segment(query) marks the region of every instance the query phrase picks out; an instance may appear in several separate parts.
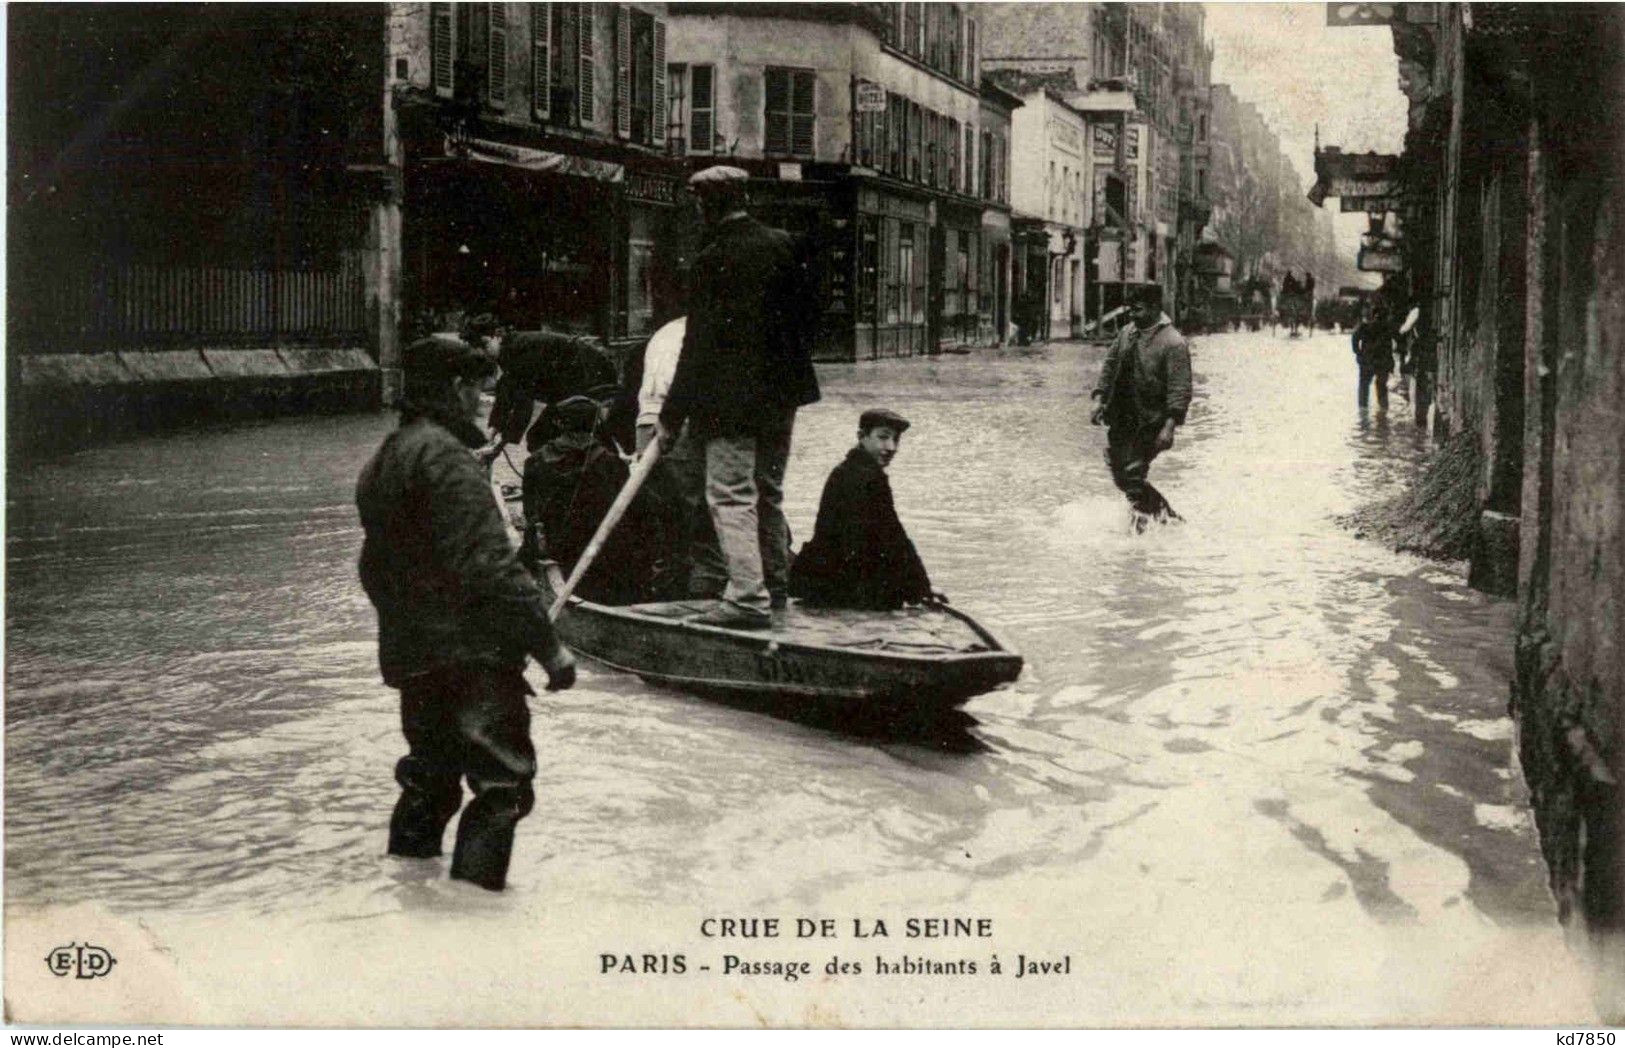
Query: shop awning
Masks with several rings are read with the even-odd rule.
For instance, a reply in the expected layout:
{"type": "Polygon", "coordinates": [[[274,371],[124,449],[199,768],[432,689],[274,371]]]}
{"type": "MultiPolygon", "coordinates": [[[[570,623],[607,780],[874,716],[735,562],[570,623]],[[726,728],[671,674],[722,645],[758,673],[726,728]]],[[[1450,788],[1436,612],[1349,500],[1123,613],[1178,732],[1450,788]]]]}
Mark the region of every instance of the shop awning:
{"type": "Polygon", "coordinates": [[[454,138],[447,136],[444,141],[447,158],[466,159],[536,172],[578,177],[606,183],[622,183],[627,175],[623,164],[475,138],[454,138]]]}

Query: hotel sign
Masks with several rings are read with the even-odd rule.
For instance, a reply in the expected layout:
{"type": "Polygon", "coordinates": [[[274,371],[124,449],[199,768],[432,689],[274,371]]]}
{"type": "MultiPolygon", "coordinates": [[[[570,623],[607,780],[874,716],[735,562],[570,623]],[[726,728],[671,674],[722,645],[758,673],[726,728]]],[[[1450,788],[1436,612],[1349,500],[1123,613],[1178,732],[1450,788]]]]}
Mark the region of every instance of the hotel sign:
{"type": "Polygon", "coordinates": [[[1404,271],[1403,259],[1398,250],[1373,250],[1362,247],[1357,255],[1357,267],[1360,271],[1386,273],[1395,273],[1404,271]]]}
{"type": "Polygon", "coordinates": [[[887,109],[887,95],[885,90],[880,84],[859,80],[856,85],[855,108],[858,113],[884,113],[887,109]]]}

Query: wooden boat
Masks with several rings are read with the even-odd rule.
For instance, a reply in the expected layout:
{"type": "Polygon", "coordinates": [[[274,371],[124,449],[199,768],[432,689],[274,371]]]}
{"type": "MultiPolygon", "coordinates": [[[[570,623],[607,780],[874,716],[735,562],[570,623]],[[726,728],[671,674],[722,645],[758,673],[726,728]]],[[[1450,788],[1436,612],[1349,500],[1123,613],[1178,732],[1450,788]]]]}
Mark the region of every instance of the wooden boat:
{"type": "MultiPolygon", "coordinates": [[[[609,606],[571,596],[556,621],[562,638],[572,651],[612,669],[631,673],[649,681],[700,693],[762,698],[782,697],[845,706],[856,704],[868,712],[900,711],[918,717],[955,709],[971,698],[1016,680],[1023,669],[1023,657],[1005,648],[993,634],[959,610],[946,605],[921,606],[892,611],[810,608],[795,602],[774,614],[772,629],[746,631],[688,622],[715,604],[704,600],[609,606]]],[[[547,582],[558,593],[563,581],[554,567],[547,582]]]]}
{"type": "Polygon", "coordinates": [[[1016,680],[1024,661],[968,616],[945,605],[884,612],[807,608],[792,602],[767,630],[736,630],[686,621],[713,606],[711,601],[670,602],[611,607],[572,597],[557,621],[561,636],[574,652],[614,669],[633,673],[646,680],[704,693],[787,696],[925,711],[957,708],[970,698],[1016,680]]]}

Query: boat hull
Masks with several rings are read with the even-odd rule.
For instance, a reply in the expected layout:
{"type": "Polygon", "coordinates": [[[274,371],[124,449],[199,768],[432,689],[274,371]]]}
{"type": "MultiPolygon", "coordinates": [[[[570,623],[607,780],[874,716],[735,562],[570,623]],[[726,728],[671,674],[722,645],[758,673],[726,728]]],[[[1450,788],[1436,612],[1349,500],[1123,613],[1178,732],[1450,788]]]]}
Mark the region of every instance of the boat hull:
{"type": "Polygon", "coordinates": [[[608,667],[631,673],[649,681],[702,693],[761,697],[766,696],[922,710],[946,710],[1018,678],[1023,664],[1020,656],[1000,649],[942,655],[857,650],[799,641],[793,632],[735,630],[711,627],[623,608],[573,601],[557,621],[562,637],[574,651],[608,667]]]}

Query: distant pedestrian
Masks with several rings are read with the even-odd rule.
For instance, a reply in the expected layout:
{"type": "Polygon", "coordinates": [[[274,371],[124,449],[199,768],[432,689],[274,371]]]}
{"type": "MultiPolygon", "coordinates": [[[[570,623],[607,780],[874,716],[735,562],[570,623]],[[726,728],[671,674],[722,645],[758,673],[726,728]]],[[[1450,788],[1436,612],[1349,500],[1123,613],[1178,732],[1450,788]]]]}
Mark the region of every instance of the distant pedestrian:
{"type": "Polygon", "coordinates": [[[1123,491],[1135,513],[1135,529],[1141,532],[1151,520],[1162,522],[1181,519],[1164,497],[1147,479],[1149,467],[1157,455],[1173,447],[1176,427],[1184,423],[1192,395],[1191,367],[1188,343],[1162,310],[1159,287],[1139,288],[1131,298],[1133,324],[1124,328],[1110,349],[1091,397],[1098,402],[1091,414],[1091,423],[1107,425],[1106,460],[1117,488],[1123,491]]]}
{"type": "Polygon", "coordinates": [[[1368,410],[1370,388],[1374,381],[1377,390],[1378,414],[1385,415],[1388,408],[1388,382],[1394,366],[1394,331],[1384,312],[1379,309],[1366,312],[1350,337],[1358,369],[1357,402],[1360,411],[1368,410]]]}
{"type": "Polygon", "coordinates": [[[395,767],[402,791],[391,820],[388,851],[400,857],[440,856],[444,829],[462,805],[461,780],[466,779],[474,796],[459,822],[450,874],[494,891],[504,888],[516,823],[531,810],[536,760],[529,734],[528,687],[523,674],[527,654],[542,663],[552,689],[570,688],[575,679],[574,661],[553,630],[542,590],[517,559],[486,473],[472,453],[485,440],[475,423],[483,384],[495,371],[489,359],[458,339],[432,336],[405,349],[400,423],[360,474],[356,497],[365,534],[359,566],[362,583],[378,614],[380,667],[385,684],[400,691],[402,726],[410,752],[395,767]]]}
{"type": "Polygon", "coordinates": [[[797,408],[819,399],[818,384],[805,337],[809,295],[788,234],[758,222],[747,212],[747,172],[721,165],[697,173],[689,181],[702,206],[710,237],[693,264],[694,280],[687,326],[676,370],[658,419],[657,433],[664,450],[670,450],[686,420],[705,447],[707,505],[728,572],[721,604],[697,619],[704,624],[763,629],[771,625],[770,606],[788,601],[789,531],[782,509],[784,477],[797,408]]]}

